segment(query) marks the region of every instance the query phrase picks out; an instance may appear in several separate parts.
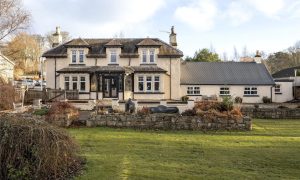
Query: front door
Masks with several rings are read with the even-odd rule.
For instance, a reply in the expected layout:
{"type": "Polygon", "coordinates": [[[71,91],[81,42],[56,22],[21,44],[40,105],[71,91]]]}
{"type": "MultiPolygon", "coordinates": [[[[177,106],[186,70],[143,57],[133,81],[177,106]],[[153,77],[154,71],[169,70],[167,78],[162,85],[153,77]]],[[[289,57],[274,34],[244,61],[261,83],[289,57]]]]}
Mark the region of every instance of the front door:
{"type": "Polygon", "coordinates": [[[106,76],[104,77],[103,86],[103,92],[104,90],[103,94],[104,98],[118,98],[118,77],[112,76],[106,76]]]}

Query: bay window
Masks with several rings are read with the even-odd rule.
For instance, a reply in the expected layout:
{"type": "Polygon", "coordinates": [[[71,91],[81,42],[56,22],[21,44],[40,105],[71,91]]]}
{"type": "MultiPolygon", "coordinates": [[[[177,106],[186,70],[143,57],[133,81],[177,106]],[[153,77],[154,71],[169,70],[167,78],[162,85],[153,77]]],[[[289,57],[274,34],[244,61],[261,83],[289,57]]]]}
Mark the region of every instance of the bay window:
{"type": "Polygon", "coordinates": [[[80,91],[85,91],[86,84],[85,77],[80,77],[80,91]]]}
{"type": "Polygon", "coordinates": [[[78,84],[77,83],[78,79],[77,75],[76,77],[72,77],[72,88],[73,90],[77,90],[78,84]]]}
{"type": "Polygon", "coordinates": [[[143,76],[139,76],[138,79],[138,90],[140,91],[144,91],[144,77],[143,76]]]}
{"type": "Polygon", "coordinates": [[[70,77],[69,76],[65,76],[65,88],[63,89],[68,90],[70,89],[70,78],[69,80],[70,77]]]}
{"type": "Polygon", "coordinates": [[[147,91],[151,91],[152,89],[152,77],[151,76],[147,76],[146,79],[146,83],[147,91]]]}
{"type": "Polygon", "coordinates": [[[138,76],[138,84],[137,88],[139,92],[158,92],[160,91],[160,87],[161,83],[160,80],[160,76],[158,75],[142,75],[138,76]]]}
{"type": "Polygon", "coordinates": [[[159,91],[160,89],[160,77],[159,76],[155,76],[154,79],[154,91],[159,91]]]}

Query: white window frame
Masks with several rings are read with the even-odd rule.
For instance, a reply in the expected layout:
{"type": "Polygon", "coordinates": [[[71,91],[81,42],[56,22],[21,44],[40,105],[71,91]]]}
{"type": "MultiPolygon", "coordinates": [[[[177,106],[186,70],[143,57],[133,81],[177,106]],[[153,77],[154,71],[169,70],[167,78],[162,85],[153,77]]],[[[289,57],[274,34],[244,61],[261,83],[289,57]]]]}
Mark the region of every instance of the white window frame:
{"type": "Polygon", "coordinates": [[[72,64],[76,64],[77,62],[77,50],[71,50],[71,62],[72,64]],[[73,61],[74,58],[75,61],[73,61]]]}
{"type": "Polygon", "coordinates": [[[71,84],[72,90],[78,90],[78,81],[79,83],[78,78],[78,76],[71,76],[72,79],[71,80],[72,83],[71,84]],[[74,83],[76,82],[76,89],[74,89],[74,83]],[[74,80],[74,78],[78,79],[75,81],[74,80]]]}
{"type": "Polygon", "coordinates": [[[222,97],[223,96],[230,96],[230,88],[225,86],[222,86],[221,88],[220,86],[219,93],[222,97]]]}
{"type": "Polygon", "coordinates": [[[79,91],[84,92],[86,91],[86,76],[79,76],[80,80],[79,78],[79,91]],[[81,85],[81,83],[84,83],[84,90],[82,90],[81,85]],[[80,79],[83,78],[84,78],[84,80],[80,79]]]}
{"type": "Polygon", "coordinates": [[[118,57],[117,50],[110,50],[110,61],[109,59],[110,63],[111,64],[118,64],[118,57]],[[115,56],[115,62],[112,62],[112,60],[113,58],[111,57],[115,56]]]}
{"type": "Polygon", "coordinates": [[[153,79],[152,75],[147,75],[146,78],[146,91],[148,92],[152,92],[153,90],[152,86],[153,88],[153,79]],[[147,85],[150,85],[150,89],[148,89],[149,86],[147,85]],[[147,79],[150,78],[150,80],[147,79]]]}
{"type": "Polygon", "coordinates": [[[139,87],[137,87],[139,92],[144,92],[145,90],[144,77],[145,76],[138,76],[138,84],[137,82],[138,86],[139,87]],[[140,88],[140,83],[142,83],[142,87],[143,87],[141,91],[140,88]]]}
{"type": "Polygon", "coordinates": [[[187,95],[201,95],[201,91],[199,86],[188,86],[187,89],[187,95]]]}
{"type": "Polygon", "coordinates": [[[156,92],[160,92],[160,83],[161,85],[160,80],[160,76],[158,75],[154,75],[153,84],[154,82],[153,87],[154,91],[156,92]],[[158,89],[154,88],[156,87],[155,84],[158,83],[158,89]],[[156,79],[157,77],[158,79],[159,80],[156,79]]]}
{"type": "Polygon", "coordinates": [[[248,86],[244,88],[244,96],[257,96],[258,95],[258,91],[257,87],[253,86],[248,86]]]}
{"type": "Polygon", "coordinates": [[[274,88],[274,89],[275,94],[282,94],[282,87],[281,89],[282,85],[280,84],[276,84],[274,88]],[[278,86],[279,86],[279,87],[278,88],[278,86]]]}
{"type": "Polygon", "coordinates": [[[70,76],[64,76],[64,89],[66,90],[70,90],[70,84],[71,80],[70,82],[70,76]],[[68,89],[66,89],[66,83],[68,83],[68,89]],[[66,78],[68,78],[67,82],[66,79],[66,78]]]}
{"type": "Polygon", "coordinates": [[[156,53],[155,49],[142,49],[141,52],[141,64],[156,64],[156,53]],[[151,57],[153,57],[153,61],[151,61],[151,57]]]}
{"type": "Polygon", "coordinates": [[[79,58],[79,63],[82,63],[80,64],[84,63],[84,59],[85,61],[84,56],[84,50],[78,50],[79,58]]]}

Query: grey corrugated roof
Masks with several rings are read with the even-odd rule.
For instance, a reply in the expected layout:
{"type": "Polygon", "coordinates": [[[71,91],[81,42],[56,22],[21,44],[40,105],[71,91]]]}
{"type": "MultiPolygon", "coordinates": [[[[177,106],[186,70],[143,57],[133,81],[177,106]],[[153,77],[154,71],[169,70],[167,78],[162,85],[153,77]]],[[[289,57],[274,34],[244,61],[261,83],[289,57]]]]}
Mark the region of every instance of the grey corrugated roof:
{"type": "Polygon", "coordinates": [[[293,67],[284,69],[277,72],[272,75],[274,79],[275,78],[282,78],[295,77],[295,71],[296,69],[300,69],[300,66],[296,66],[298,67],[293,67]]]}
{"type": "Polygon", "coordinates": [[[143,40],[148,39],[146,40],[149,44],[149,40],[150,41],[160,47],[159,48],[159,52],[158,57],[162,58],[177,57],[175,58],[182,57],[183,53],[179,50],[175,48],[163,41],[159,39],[155,38],[128,38],[108,39],[85,39],[77,38],[79,39],[74,39],[61,45],[47,51],[43,54],[43,57],[67,57],[67,48],[70,47],[76,47],[76,46],[80,47],[85,46],[89,48],[89,51],[87,55],[89,57],[105,57],[106,49],[106,45],[110,43],[113,40],[114,40],[114,44],[116,41],[123,46],[121,48],[121,53],[124,54],[130,55],[132,54],[135,58],[137,54],[138,56],[138,44],[144,41],[145,43],[147,43],[143,40]]]}
{"type": "Polygon", "coordinates": [[[181,64],[181,84],[208,85],[273,85],[275,84],[273,79],[263,64],[252,63],[248,62],[185,62],[181,64]]]}

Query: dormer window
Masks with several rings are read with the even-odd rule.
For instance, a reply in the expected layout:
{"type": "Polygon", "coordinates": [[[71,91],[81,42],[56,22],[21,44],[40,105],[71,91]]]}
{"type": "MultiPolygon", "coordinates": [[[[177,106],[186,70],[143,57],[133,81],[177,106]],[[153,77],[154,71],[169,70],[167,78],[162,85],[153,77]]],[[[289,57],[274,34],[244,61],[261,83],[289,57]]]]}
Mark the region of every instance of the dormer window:
{"type": "Polygon", "coordinates": [[[142,52],[142,61],[141,59],[142,64],[154,64],[155,62],[155,50],[153,49],[143,49],[142,52]]]}
{"type": "Polygon", "coordinates": [[[84,62],[84,50],[71,50],[71,63],[73,64],[80,63],[78,64],[83,64],[84,62]]]}
{"type": "Polygon", "coordinates": [[[111,50],[110,55],[110,63],[115,64],[117,64],[117,54],[116,50],[111,50]]]}

